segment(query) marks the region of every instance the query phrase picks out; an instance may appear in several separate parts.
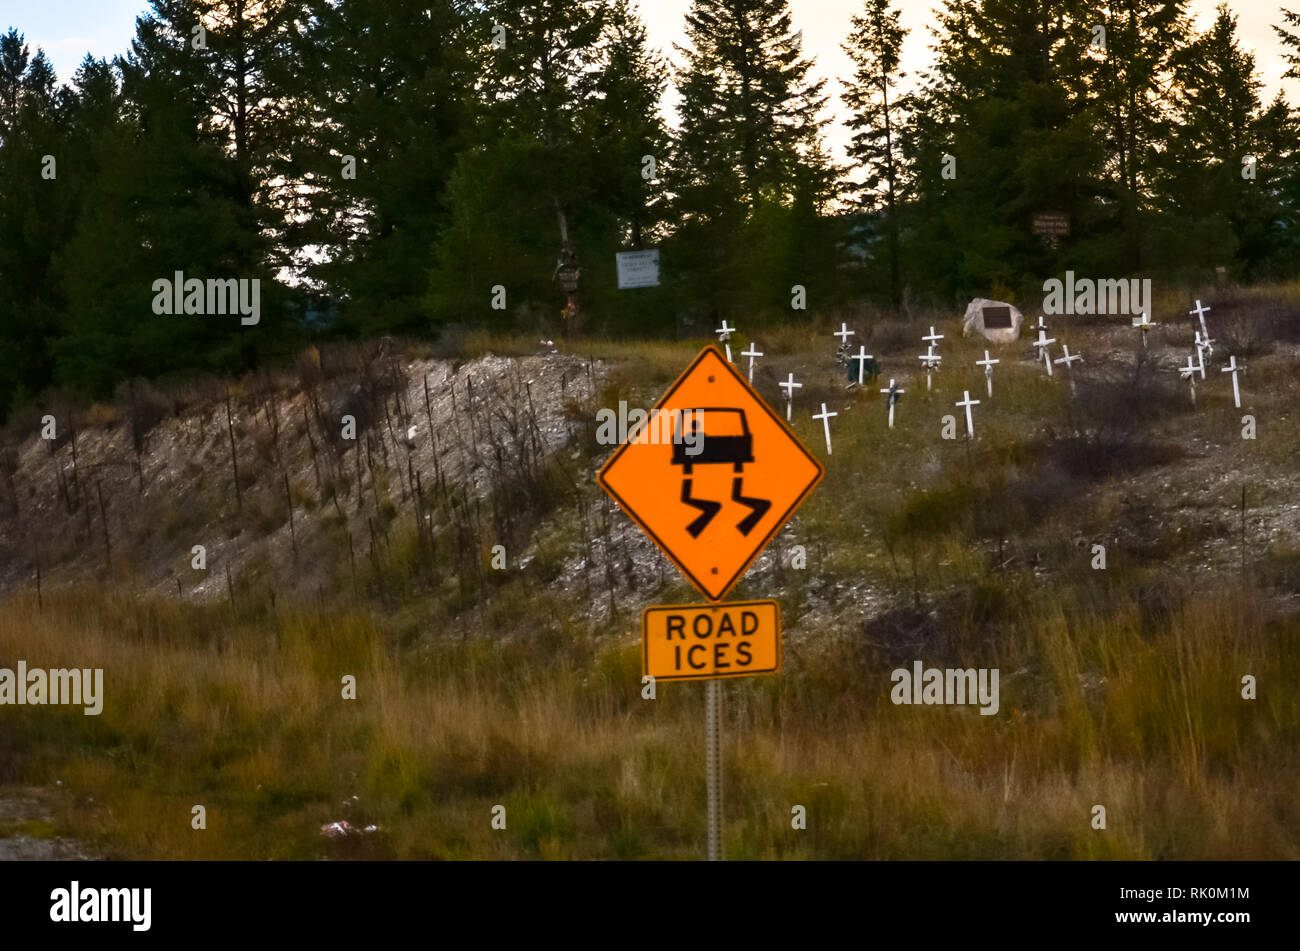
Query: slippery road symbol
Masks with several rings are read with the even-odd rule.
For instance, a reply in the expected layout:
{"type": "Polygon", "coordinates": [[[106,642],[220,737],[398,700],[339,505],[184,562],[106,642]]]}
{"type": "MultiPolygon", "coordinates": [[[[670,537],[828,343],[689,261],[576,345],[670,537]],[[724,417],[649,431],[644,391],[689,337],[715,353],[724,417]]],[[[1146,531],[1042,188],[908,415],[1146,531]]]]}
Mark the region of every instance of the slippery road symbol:
{"type": "Polygon", "coordinates": [[[731,500],[751,509],[750,513],[735,528],[746,537],[758,524],[771,507],[771,501],[763,498],[748,497],[743,494],[743,466],[754,461],[752,436],[743,408],[707,407],[684,411],[676,420],[673,444],[672,464],[683,468],[681,502],[700,511],[699,515],[685,527],[693,539],[698,537],[723,507],[715,500],[693,498],[692,493],[692,472],[695,465],[731,464],[736,474],[732,481],[731,500]]]}
{"type": "Polygon", "coordinates": [[[825,469],[716,346],[706,346],[651,408],[677,439],[647,425],[633,435],[611,455],[596,477],[601,487],[702,593],[715,603],[724,597],[822,478],[825,469]]]}

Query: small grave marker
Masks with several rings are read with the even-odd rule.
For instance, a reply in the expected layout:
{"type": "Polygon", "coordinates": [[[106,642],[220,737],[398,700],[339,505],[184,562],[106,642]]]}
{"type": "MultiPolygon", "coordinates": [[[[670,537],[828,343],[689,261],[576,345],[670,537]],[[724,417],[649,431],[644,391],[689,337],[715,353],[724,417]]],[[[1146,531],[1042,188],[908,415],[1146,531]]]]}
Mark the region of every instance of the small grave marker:
{"type": "Polygon", "coordinates": [[[1234,356],[1230,356],[1230,364],[1221,368],[1221,372],[1231,372],[1232,378],[1235,408],[1241,408],[1238,377],[1238,371],[1245,371],[1245,364],[1238,366],[1234,356]]]}
{"type": "Polygon", "coordinates": [[[1075,394],[1075,382],[1073,377],[1072,366],[1073,362],[1082,360],[1082,354],[1077,354],[1071,355],[1068,348],[1068,344],[1063,345],[1063,357],[1057,358],[1054,362],[1058,364],[1064,363],[1066,367],[1071,389],[1071,394],[1075,394]]]}
{"type": "Polygon", "coordinates": [[[969,391],[964,391],[964,397],[963,401],[959,401],[954,405],[964,408],[967,425],[967,433],[968,439],[973,438],[973,419],[971,409],[972,405],[979,405],[981,401],[977,400],[972,400],[969,395],[969,391]]]}
{"type": "Polygon", "coordinates": [[[1194,408],[1196,404],[1196,375],[1198,368],[1192,356],[1188,355],[1187,366],[1179,369],[1181,377],[1189,382],[1190,397],[1194,408]]]}
{"type": "Polygon", "coordinates": [[[920,355],[919,358],[926,373],[927,389],[927,393],[931,392],[932,388],[932,373],[937,372],[941,362],[942,356],[935,353],[933,346],[930,346],[926,355],[920,355]]]}
{"type": "Polygon", "coordinates": [[[988,397],[991,398],[993,394],[993,385],[992,381],[993,375],[993,365],[1000,363],[1000,359],[990,359],[990,353],[986,348],[985,353],[985,359],[981,361],[976,361],[976,365],[984,366],[986,378],[988,397]]]}
{"type": "Polygon", "coordinates": [[[731,334],[735,332],[736,328],[729,327],[725,318],[722,323],[722,327],[716,331],[720,342],[724,344],[727,362],[732,363],[732,357],[729,344],[731,334]]]}
{"type": "Polygon", "coordinates": [[[905,391],[897,386],[895,380],[891,378],[888,388],[882,388],[880,392],[888,395],[888,425],[890,429],[894,428],[895,408],[899,398],[905,391]]]}
{"type": "Polygon", "coordinates": [[[858,354],[854,355],[851,359],[858,363],[858,368],[857,383],[861,386],[864,382],[864,374],[866,362],[874,359],[873,355],[866,353],[865,346],[860,345],[858,354]]]}
{"type": "Polygon", "coordinates": [[[821,405],[822,412],[819,414],[814,414],[813,418],[823,421],[827,451],[828,455],[832,454],[832,446],[829,425],[829,418],[839,415],[837,412],[828,412],[824,401],[821,405]]]}
{"type": "Polygon", "coordinates": [[[748,369],[748,381],[752,386],[753,380],[754,358],[763,356],[763,353],[756,350],[756,344],[751,341],[748,351],[742,351],[741,355],[749,358],[748,369]]]}
{"type": "Polygon", "coordinates": [[[786,419],[788,423],[791,419],[791,415],[793,392],[794,388],[801,388],[804,384],[795,382],[792,371],[788,375],[787,381],[783,381],[778,384],[780,388],[784,389],[786,393],[786,419]]]}
{"type": "Polygon", "coordinates": [[[1048,348],[1052,344],[1056,342],[1054,338],[1048,338],[1046,335],[1046,330],[1040,327],[1038,340],[1032,344],[1037,349],[1042,360],[1046,368],[1048,376],[1053,376],[1052,362],[1048,348]]]}

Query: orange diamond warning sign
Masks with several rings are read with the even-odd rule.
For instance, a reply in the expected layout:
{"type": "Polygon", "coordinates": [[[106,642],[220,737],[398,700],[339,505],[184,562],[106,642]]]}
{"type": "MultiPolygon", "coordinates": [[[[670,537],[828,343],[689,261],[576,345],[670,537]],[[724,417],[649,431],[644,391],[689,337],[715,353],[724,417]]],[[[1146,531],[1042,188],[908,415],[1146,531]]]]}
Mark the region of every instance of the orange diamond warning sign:
{"type": "Polygon", "coordinates": [[[599,484],[656,543],[696,587],[712,600],[721,600],[824,475],[822,465],[714,346],[706,347],[652,409],[649,418],[608,460],[598,475],[599,484]]]}

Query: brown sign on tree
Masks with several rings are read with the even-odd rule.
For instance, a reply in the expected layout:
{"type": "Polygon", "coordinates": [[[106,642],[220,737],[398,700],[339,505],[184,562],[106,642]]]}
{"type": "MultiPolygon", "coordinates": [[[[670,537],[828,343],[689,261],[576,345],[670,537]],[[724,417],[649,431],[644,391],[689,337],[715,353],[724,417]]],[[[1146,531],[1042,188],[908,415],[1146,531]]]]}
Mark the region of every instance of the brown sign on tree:
{"type": "Polygon", "coordinates": [[[1068,215],[1060,213],[1039,213],[1034,215],[1032,230],[1035,235],[1054,237],[1066,236],[1070,234],[1070,219],[1068,215]]]}

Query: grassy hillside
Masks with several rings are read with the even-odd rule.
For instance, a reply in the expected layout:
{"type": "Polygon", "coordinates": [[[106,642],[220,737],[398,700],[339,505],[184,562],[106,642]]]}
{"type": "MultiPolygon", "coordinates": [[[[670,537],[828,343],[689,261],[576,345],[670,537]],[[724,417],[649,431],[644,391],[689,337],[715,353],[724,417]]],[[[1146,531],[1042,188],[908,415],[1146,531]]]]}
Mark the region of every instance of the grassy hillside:
{"type": "MultiPolygon", "coordinates": [[[[156,392],[160,418],[142,427],[138,405],[73,408],[80,435],[74,476],[70,442],[51,453],[32,419],[12,433],[3,510],[7,597],[0,607],[0,665],[104,667],[107,699],[99,718],[56,707],[0,708],[0,782],[59,786],[58,828],[109,855],[137,858],[486,857],[698,858],[704,841],[703,686],[661,683],[655,701],[641,698],[638,612],[646,604],[702,600],[595,486],[594,471],[612,449],[594,443],[597,407],[649,406],[704,343],[583,343],[540,355],[533,340],[478,341],[459,353],[328,353],[289,374],[234,385],[228,430],[224,387],[156,392]],[[371,423],[356,448],[332,438],[338,407],[359,389],[371,423]],[[341,818],[371,833],[326,839],[320,826],[341,818]],[[191,545],[207,541],[208,569],[191,569],[191,545]],[[191,829],[193,805],[207,807],[207,830],[191,829]],[[341,698],[343,676],[356,676],[357,700],[341,698]],[[506,569],[492,569],[492,546],[505,546],[506,569]],[[490,826],[496,804],[506,806],[507,829],[490,826]],[[245,483],[235,495],[231,442],[245,483]]],[[[1052,321],[1053,336],[1084,355],[1074,398],[1063,376],[1047,379],[1025,342],[1000,350],[991,401],[975,362],[985,347],[939,318],[944,364],[929,398],[915,360],[929,319],[908,324],[845,314],[885,372],[866,392],[845,388],[827,325],[759,330],[758,391],[784,412],[776,381],[792,371],[801,382],[794,428],[828,467],[825,480],[732,595],[780,599],[787,633],[784,672],[726,684],[726,848],[729,858],[1300,858],[1300,696],[1290,679],[1300,667],[1300,381],[1300,287],[1220,294],[1209,317],[1220,343],[1193,408],[1174,368],[1191,352],[1191,323],[1172,320],[1151,335],[1151,360],[1136,361],[1136,332],[1114,322],[1052,321]],[[890,670],[913,663],[1001,670],[1000,711],[890,703],[890,670]],[[940,430],[964,389],[977,396],[975,441],[943,440],[940,430]],[[1239,411],[1220,365],[1231,352],[1249,363],[1239,411]],[[891,432],[880,388],[893,375],[908,389],[891,432]],[[830,458],[811,413],[823,400],[837,412],[830,458]],[[807,807],[807,830],[791,829],[792,806],[807,807]],[[1093,805],[1107,807],[1107,830],[1090,827],[1093,805]],[[1258,699],[1241,698],[1245,674],[1257,678],[1258,699]],[[1242,440],[1244,414],[1256,418],[1257,439],[1242,440]],[[1106,546],[1106,569],[1093,569],[1096,544],[1106,546]]]]}

